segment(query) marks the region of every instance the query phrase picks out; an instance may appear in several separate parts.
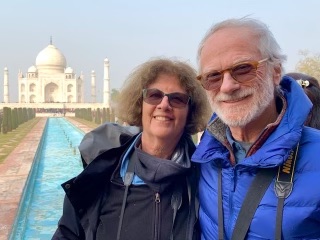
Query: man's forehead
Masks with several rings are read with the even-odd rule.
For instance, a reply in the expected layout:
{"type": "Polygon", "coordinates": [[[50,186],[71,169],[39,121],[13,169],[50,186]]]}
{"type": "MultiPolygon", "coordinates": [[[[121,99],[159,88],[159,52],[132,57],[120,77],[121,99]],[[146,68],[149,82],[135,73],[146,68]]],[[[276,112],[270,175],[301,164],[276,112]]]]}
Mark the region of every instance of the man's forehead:
{"type": "Polygon", "coordinates": [[[260,57],[260,51],[258,47],[257,37],[253,34],[246,34],[249,32],[241,31],[237,34],[234,34],[236,30],[238,31],[246,28],[226,28],[218,31],[209,37],[204,43],[199,60],[201,67],[205,63],[209,62],[213,65],[221,64],[224,65],[223,61],[227,61],[228,65],[237,63],[242,61],[253,60],[260,57]]]}

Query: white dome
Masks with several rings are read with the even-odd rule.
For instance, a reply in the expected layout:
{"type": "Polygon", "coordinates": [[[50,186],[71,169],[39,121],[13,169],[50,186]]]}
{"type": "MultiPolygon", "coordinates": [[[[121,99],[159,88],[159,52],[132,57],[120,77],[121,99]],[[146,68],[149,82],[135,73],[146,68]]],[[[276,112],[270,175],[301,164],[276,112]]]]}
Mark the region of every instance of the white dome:
{"type": "Polygon", "coordinates": [[[36,58],[36,67],[37,67],[39,71],[45,70],[47,72],[58,72],[63,73],[66,66],[67,65],[66,60],[64,56],[59,49],[54,46],[55,45],[50,44],[39,53],[36,58]]]}
{"type": "Polygon", "coordinates": [[[104,62],[108,63],[109,61],[107,57],[106,59],[105,57],[104,62]]]}
{"type": "Polygon", "coordinates": [[[67,67],[65,71],[65,73],[72,74],[74,72],[72,68],[71,67],[67,67]]]}
{"type": "Polygon", "coordinates": [[[28,68],[28,72],[33,73],[37,72],[37,70],[35,66],[34,65],[28,68]]]}

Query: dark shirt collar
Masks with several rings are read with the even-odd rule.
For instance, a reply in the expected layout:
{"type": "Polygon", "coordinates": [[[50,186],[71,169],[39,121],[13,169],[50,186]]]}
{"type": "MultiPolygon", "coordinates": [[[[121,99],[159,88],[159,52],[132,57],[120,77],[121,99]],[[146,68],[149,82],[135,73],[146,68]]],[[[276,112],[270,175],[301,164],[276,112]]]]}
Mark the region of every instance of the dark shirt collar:
{"type": "Polygon", "coordinates": [[[232,147],[236,162],[237,164],[245,158],[248,151],[252,144],[251,143],[243,142],[239,142],[235,140],[234,139],[230,130],[228,126],[226,129],[226,136],[228,141],[232,147]]]}

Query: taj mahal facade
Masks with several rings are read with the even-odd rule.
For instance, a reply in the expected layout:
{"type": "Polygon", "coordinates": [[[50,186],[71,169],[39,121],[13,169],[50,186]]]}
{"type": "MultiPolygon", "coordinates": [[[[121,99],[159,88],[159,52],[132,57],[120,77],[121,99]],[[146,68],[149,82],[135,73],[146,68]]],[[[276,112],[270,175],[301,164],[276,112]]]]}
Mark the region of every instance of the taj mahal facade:
{"type": "Polygon", "coordinates": [[[110,90],[109,67],[109,59],[104,59],[103,99],[103,103],[96,103],[96,76],[94,71],[91,72],[90,80],[91,88],[89,89],[91,94],[91,102],[84,102],[84,96],[85,90],[84,83],[85,79],[83,73],[76,74],[72,68],[68,66],[66,59],[62,52],[55,46],[52,44],[52,40],[50,40],[50,44],[38,53],[36,57],[35,64],[29,67],[25,73],[19,70],[18,77],[18,88],[14,87],[18,90],[18,103],[11,103],[9,95],[9,70],[6,66],[4,69],[3,86],[3,101],[0,105],[0,110],[4,107],[20,107],[43,108],[58,108],[56,109],[67,108],[110,108],[110,90]]]}
{"type": "Polygon", "coordinates": [[[19,103],[23,103],[27,102],[34,103],[67,102],[69,103],[74,102],[79,103],[83,102],[84,89],[83,88],[83,75],[77,76],[71,67],[67,67],[66,60],[63,54],[54,45],[50,44],[39,53],[36,58],[35,65],[29,67],[27,72],[25,75],[19,71],[18,78],[19,103]]]}

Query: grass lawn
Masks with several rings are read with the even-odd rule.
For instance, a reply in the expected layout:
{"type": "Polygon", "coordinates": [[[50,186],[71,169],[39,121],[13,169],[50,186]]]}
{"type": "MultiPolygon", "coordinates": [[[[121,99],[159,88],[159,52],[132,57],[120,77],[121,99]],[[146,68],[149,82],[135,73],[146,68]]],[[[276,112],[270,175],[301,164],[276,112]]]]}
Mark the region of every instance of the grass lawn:
{"type": "Polygon", "coordinates": [[[38,117],[39,118],[34,118],[18,126],[18,128],[12,131],[5,134],[0,133],[0,165],[8,155],[17,147],[20,142],[30,131],[39,121],[41,119],[38,117]]]}

